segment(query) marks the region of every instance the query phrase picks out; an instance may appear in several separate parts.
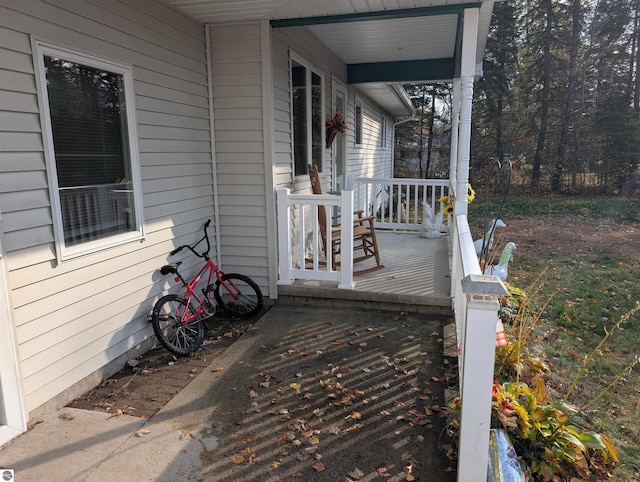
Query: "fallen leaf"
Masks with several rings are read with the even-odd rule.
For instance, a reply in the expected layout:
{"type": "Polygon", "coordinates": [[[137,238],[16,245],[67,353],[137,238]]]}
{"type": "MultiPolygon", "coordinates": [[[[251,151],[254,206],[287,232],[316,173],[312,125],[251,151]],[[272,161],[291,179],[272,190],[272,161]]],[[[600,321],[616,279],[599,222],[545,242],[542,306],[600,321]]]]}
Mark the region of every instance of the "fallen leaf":
{"type": "Polygon", "coordinates": [[[118,410],[110,415],[107,419],[107,420],[111,418],[116,417],[123,415],[123,411],[119,409],[118,410]]]}
{"type": "Polygon", "coordinates": [[[258,398],[259,395],[254,391],[252,391],[254,390],[250,391],[249,396],[251,398],[258,398]]]}
{"type": "Polygon", "coordinates": [[[325,470],[325,467],[323,463],[319,462],[311,466],[317,472],[321,472],[325,470]]]}
{"type": "Polygon", "coordinates": [[[358,468],[355,468],[354,470],[348,473],[348,476],[352,478],[353,479],[358,480],[363,477],[365,475],[363,471],[358,468]]]}
{"type": "Polygon", "coordinates": [[[297,383],[291,383],[289,387],[295,390],[299,390],[301,389],[301,385],[297,383]]]}
{"type": "Polygon", "coordinates": [[[136,437],[142,437],[150,433],[150,430],[144,429],[140,429],[142,430],[138,430],[135,434],[136,437]]]}
{"type": "Polygon", "coordinates": [[[279,467],[281,463],[281,461],[277,460],[273,460],[271,464],[271,468],[275,469],[279,467]]]}
{"type": "Polygon", "coordinates": [[[214,367],[212,370],[212,372],[218,372],[224,370],[224,367],[218,366],[219,367],[214,367]]]}
{"type": "Polygon", "coordinates": [[[179,439],[182,440],[188,437],[190,438],[194,438],[194,436],[190,429],[185,429],[180,436],[179,439]]]}
{"type": "Polygon", "coordinates": [[[257,437],[258,436],[254,433],[251,434],[247,436],[242,439],[243,443],[247,444],[249,443],[253,443],[256,441],[257,437]]]}
{"type": "Polygon", "coordinates": [[[232,458],[232,462],[237,465],[242,464],[246,461],[245,460],[244,456],[240,455],[237,455],[232,458]]]}
{"type": "Polygon", "coordinates": [[[313,436],[309,438],[309,443],[312,445],[317,445],[319,442],[319,438],[315,436],[313,436]]]}
{"type": "Polygon", "coordinates": [[[66,412],[64,413],[63,413],[58,417],[62,420],[73,420],[75,417],[70,413],[66,412]]]}
{"type": "Polygon", "coordinates": [[[132,359],[127,362],[130,367],[135,367],[140,364],[139,360],[135,359],[132,359]]]}
{"type": "Polygon", "coordinates": [[[303,452],[299,452],[296,457],[298,461],[304,461],[308,460],[311,456],[312,455],[305,451],[301,451],[303,452]]]}

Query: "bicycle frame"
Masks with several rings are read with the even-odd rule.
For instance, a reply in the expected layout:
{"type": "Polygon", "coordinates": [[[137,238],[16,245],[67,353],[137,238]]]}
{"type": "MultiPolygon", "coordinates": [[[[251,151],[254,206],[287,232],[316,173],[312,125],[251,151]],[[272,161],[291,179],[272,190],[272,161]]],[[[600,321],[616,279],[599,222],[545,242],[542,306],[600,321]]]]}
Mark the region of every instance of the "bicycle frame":
{"type": "Polygon", "coordinates": [[[200,281],[204,273],[208,270],[208,274],[206,286],[211,286],[214,278],[221,284],[234,299],[238,298],[237,294],[238,289],[232,280],[223,280],[224,272],[218,268],[216,264],[207,256],[205,256],[205,263],[189,283],[176,271],[175,281],[182,283],[185,288],[185,297],[187,301],[184,312],[180,318],[180,324],[188,324],[193,321],[206,312],[206,303],[210,302],[209,295],[204,295],[202,299],[197,295],[196,286],[200,281]],[[199,307],[195,313],[190,314],[188,308],[191,304],[192,300],[196,302],[199,307]]]}
{"type": "Polygon", "coordinates": [[[207,229],[210,223],[210,219],[205,223],[204,230],[204,235],[198,242],[191,246],[185,245],[178,247],[169,254],[173,255],[186,248],[196,256],[205,260],[205,262],[196,275],[188,283],[181,275],[178,271],[179,262],[175,267],[175,282],[181,282],[185,289],[184,297],[187,302],[183,312],[180,317],[180,322],[183,326],[194,321],[198,321],[199,317],[207,312],[207,303],[211,302],[208,292],[214,278],[223,286],[234,299],[238,299],[238,288],[232,280],[223,280],[224,272],[209,258],[210,244],[207,229]],[[208,276],[206,285],[207,289],[203,290],[203,298],[199,297],[196,292],[196,286],[200,281],[206,271],[208,271],[208,276]],[[206,240],[207,247],[206,251],[199,253],[195,250],[195,246],[206,240]],[[190,313],[190,309],[192,300],[197,303],[198,308],[194,313],[190,313]]]}

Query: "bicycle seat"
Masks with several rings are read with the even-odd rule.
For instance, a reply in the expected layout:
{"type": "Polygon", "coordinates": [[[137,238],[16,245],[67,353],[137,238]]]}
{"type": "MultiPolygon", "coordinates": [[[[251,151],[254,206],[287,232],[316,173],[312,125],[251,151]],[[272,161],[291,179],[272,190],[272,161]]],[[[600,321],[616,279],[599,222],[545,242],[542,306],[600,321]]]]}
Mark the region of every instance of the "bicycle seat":
{"type": "Polygon", "coordinates": [[[182,263],[182,261],[179,261],[179,262],[168,264],[161,267],[160,271],[162,275],[173,274],[177,273],[178,266],[179,267],[182,263]]]}

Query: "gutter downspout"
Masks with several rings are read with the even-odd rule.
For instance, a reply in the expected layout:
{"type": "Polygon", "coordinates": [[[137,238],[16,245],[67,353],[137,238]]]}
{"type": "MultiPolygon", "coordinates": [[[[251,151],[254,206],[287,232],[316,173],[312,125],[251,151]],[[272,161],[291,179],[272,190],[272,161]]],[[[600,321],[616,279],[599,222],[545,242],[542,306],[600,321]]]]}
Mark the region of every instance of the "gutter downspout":
{"type": "Polygon", "coordinates": [[[205,24],[206,59],[209,112],[210,134],[211,153],[212,165],[212,173],[214,212],[215,239],[216,253],[216,261],[218,266],[221,267],[222,263],[219,207],[218,188],[217,165],[215,139],[214,116],[212,76],[211,53],[210,24],[205,24]]]}
{"type": "Polygon", "coordinates": [[[407,107],[410,115],[408,118],[401,121],[396,121],[393,123],[392,136],[392,171],[391,176],[392,178],[395,171],[395,132],[397,126],[410,121],[414,120],[416,115],[416,111],[413,105],[411,100],[408,96],[405,90],[400,86],[394,84],[390,86],[390,87],[398,97],[407,107]]]}
{"type": "Polygon", "coordinates": [[[275,143],[273,86],[271,26],[269,20],[261,20],[260,25],[261,57],[261,64],[262,76],[261,80],[263,139],[265,179],[266,219],[267,228],[268,266],[269,299],[278,299],[278,236],[276,204],[275,143]]]}
{"type": "Polygon", "coordinates": [[[415,109],[410,117],[401,121],[397,121],[393,123],[392,136],[392,173],[391,177],[393,177],[393,173],[395,172],[395,132],[397,126],[413,120],[415,119],[416,114],[415,109]]]}

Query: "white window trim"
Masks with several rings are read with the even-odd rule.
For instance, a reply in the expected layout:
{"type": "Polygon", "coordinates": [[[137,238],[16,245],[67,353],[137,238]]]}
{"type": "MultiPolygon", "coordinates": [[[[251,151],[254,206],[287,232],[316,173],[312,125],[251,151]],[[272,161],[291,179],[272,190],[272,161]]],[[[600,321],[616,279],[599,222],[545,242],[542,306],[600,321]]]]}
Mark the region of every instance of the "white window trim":
{"type": "Polygon", "coordinates": [[[135,112],[133,75],[131,67],[74,50],[34,39],[33,41],[35,56],[36,81],[40,114],[42,120],[44,149],[53,219],[53,226],[57,261],[61,262],[134,241],[143,239],[144,235],[142,189],[138,144],[137,123],[135,112]],[[119,234],[69,247],[65,245],[56,166],[49,103],[44,64],[44,55],[55,56],[74,62],[122,75],[124,80],[129,150],[129,156],[134,197],[135,219],[137,230],[119,234]]]}
{"type": "Polygon", "coordinates": [[[383,148],[387,148],[388,146],[387,132],[388,128],[388,123],[387,118],[383,113],[381,116],[381,138],[380,147],[383,148]]]}
{"type": "MultiPolygon", "coordinates": [[[[308,88],[309,95],[306,96],[306,110],[310,117],[312,110],[310,90],[311,84],[311,76],[312,72],[321,77],[321,122],[324,124],[326,117],[325,95],[326,81],[324,73],[318,68],[291,50],[289,53],[289,74],[290,115],[291,134],[292,150],[292,167],[294,179],[301,179],[308,178],[308,173],[297,174],[295,171],[295,159],[293,156],[294,149],[293,148],[293,86],[291,63],[293,60],[307,69],[307,78],[309,89],[308,88]]],[[[325,129],[321,127],[321,156],[319,169],[321,173],[325,171],[325,147],[326,143],[325,134],[325,129]]],[[[308,163],[312,158],[312,122],[308,122],[307,127],[307,157],[308,163]]]]}
{"type": "Polygon", "coordinates": [[[356,96],[354,98],[354,146],[357,148],[362,148],[364,139],[364,102],[360,97],[356,96]],[[359,105],[361,114],[360,126],[358,126],[357,117],[357,108],[359,105]],[[357,143],[358,134],[358,130],[360,130],[360,143],[357,143]]]}

